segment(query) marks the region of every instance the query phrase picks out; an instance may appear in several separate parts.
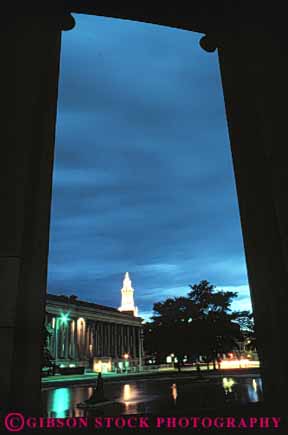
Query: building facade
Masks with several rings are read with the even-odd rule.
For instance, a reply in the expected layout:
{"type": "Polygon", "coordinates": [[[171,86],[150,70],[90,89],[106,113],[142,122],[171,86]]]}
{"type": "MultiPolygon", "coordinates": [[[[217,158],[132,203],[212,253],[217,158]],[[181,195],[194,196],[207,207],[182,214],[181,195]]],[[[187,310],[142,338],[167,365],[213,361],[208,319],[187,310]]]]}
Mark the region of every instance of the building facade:
{"type": "Polygon", "coordinates": [[[122,306],[118,309],[80,300],[75,295],[69,296],[47,294],[45,325],[49,333],[48,347],[55,363],[61,367],[84,367],[103,372],[110,371],[135,371],[142,368],[143,360],[143,344],[142,319],[136,316],[137,311],[134,306],[133,293],[129,292],[128,283],[132,289],[129,274],[126,273],[123,283],[123,287],[129,296],[129,310],[125,311],[125,299],[122,292],[122,306]]]}

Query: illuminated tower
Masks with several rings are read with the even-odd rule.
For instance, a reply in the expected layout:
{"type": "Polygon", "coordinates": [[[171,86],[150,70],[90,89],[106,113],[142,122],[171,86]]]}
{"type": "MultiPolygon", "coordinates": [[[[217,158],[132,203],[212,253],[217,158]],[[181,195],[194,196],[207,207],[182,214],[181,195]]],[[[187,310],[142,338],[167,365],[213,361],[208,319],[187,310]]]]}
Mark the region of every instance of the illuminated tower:
{"type": "Polygon", "coordinates": [[[138,309],[134,304],[134,290],[132,287],[128,271],[127,273],[126,271],[125,276],[123,282],[123,286],[121,290],[122,299],[121,302],[121,306],[119,307],[119,311],[124,312],[132,312],[134,316],[138,316],[138,309]]]}

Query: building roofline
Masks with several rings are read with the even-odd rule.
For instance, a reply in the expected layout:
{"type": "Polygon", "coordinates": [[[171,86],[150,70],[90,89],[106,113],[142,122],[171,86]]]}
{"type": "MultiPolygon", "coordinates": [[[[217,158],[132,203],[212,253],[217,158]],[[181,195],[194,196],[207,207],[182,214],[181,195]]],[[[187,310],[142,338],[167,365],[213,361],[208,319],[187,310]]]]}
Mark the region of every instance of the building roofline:
{"type": "Polygon", "coordinates": [[[85,307],[104,311],[118,315],[122,318],[131,319],[131,318],[141,320],[141,317],[137,317],[132,314],[134,313],[121,312],[116,308],[90,302],[81,300],[75,295],[58,295],[47,293],[46,296],[46,304],[50,301],[67,303],[67,304],[85,308],[85,307]]]}

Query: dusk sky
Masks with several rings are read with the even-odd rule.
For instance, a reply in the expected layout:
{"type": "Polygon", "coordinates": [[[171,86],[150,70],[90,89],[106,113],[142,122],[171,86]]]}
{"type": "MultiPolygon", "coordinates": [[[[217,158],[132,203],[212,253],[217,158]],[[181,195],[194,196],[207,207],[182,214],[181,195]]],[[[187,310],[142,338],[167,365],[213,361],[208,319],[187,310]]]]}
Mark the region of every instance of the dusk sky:
{"type": "Polygon", "coordinates": [[[129,271],[140,316],[152,314],[153,303],[175,296],[186,295],[190,285],[206,279],[221,289],[239,291],[239,297],[233,305],[233,309],[251,309],[240,222],[217,55],[203,51],[198,44],[202,34],[155,25],[84,15],[74,15],[77,24],[74,29],[63,33],[57,121],[48,281],[48,292],[58,294],[75,294],[84,300],[115,307],[120,306],[120,291],[125,272],[129,271]]]}

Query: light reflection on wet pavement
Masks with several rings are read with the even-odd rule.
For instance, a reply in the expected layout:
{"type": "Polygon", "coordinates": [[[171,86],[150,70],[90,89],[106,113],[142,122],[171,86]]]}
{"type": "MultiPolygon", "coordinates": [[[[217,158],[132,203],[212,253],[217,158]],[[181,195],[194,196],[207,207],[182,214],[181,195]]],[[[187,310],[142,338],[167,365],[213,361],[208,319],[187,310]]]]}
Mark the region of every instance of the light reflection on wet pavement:
{"type": "Polygon", "coordinates": [[[245,405],[250,402],[263,401],[261,378],[257,377],[240,378],[228,377],[199,381],[190,379],[156,380],[149,379],[113,382],[105,384],[105,396],[111,402],[88,411],[76,407],[77,403],[82,402],[92,394],[92,387],[77,386],[73,387],[66,387],[44,391],[43,396],[44,407],[48,417],[60,417],[77,416],[75,417],[94,415],[110,416],[130,414],[165,414],[181,412],[201,408],[211,408],[222,405],[237,404],[245,405]]]}

